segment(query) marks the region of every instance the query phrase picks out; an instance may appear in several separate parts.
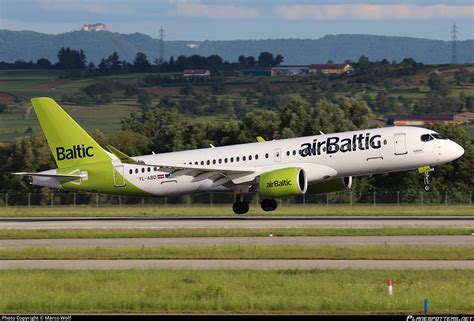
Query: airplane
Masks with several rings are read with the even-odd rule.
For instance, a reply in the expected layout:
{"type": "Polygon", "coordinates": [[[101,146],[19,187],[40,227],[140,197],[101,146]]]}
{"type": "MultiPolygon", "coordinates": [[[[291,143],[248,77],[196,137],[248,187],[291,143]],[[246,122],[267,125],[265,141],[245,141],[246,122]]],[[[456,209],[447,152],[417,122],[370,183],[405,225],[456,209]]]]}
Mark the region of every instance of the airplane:
{"type": "Polygon", "coordinates": [[[236,200],[232,209],[237,215],[249,212],[249,206],[244,199],[246,193],[259,193],[263,211],[273,211],[278,207],[277,198],[309,194],[327,193],[351,189],[352,177],[418,169],[424,178],[424,189],[428,192],[433,189],[428,177],[434,166],[450,162],[462,156],[465,151],[462,147],[441,134],[425,128],[400,126],[361,130],[329,134],[320,133],[313,136],[267,141],[258,136],[258,142],[227,146],[172,152],[131,157],[110,145],[105,150],[83,129],[51,98],[42,97],[30,99],[58,168],[35,173],[27,172],[11,173],[30,177],[30,184],[58,189],[130,196],[153,197],[209,192],[233,192],[236,200]]]}

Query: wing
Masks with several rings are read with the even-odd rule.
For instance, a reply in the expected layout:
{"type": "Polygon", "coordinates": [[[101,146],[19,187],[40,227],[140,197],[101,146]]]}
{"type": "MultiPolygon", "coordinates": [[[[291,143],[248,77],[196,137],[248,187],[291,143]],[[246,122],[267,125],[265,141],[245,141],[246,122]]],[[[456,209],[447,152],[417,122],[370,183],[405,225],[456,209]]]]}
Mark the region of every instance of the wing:
{"type": "Polygon", "coordinates": [[[193,177],[192,182],[198,182],[207,179],[213,180],[212,186],[224,185],[228,183],[239,184],[252,181],[255,179],[258,168],[252,167],[232,167],[220,166],[198,165],[187,165],[165,164],[156,164],[144,163],[141,165],[156,167],[158,167],[160,171],[170,173],[174,177],[184,176],[184,175],[193,177]]]}

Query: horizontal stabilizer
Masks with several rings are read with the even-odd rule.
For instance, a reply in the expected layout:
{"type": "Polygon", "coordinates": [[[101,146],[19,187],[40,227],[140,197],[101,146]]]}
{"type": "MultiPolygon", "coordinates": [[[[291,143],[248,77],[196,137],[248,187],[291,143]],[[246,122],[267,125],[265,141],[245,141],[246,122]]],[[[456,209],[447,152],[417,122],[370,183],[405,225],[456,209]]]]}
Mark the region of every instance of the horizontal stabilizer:
{"type": "Polygon", "coordinates": [[[41,173],[21,172],[15,172],[17,173],[12,173],[10,174],[14,175],[35,176],[40,177],[60,178],[65,179],[74,179],[87,178],[87,174],[82,174],[78,175],[72,174],[57,174],[41,173]]]}
{"type": "Polygon", "coordinates": [[[122,163],[131,164],[135,164],[140,163],[129,156],[112,146],[111,145],[107,145],[107,149],[119,159],[122,163]]]}

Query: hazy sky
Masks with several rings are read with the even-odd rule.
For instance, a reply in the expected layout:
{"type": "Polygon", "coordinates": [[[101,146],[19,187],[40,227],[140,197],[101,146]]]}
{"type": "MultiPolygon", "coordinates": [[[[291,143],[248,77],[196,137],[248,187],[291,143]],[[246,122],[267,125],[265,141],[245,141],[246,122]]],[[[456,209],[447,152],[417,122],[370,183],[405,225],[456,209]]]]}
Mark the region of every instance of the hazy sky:
{"type": "Polygon", "coordinates": [[[104,22],[110,31],[124,33],[138,32],[157,37],[160,26],[164,28],[167,40],[207,40],[290,38],[319,38],[327,34],[339,34],[343,33],[406,36],[448,40],[453,22],[458,25],[458,39],[474,39],[474,0],[468,1],[449,0],[439,1],[426,0],[408,1],[388,1],[376,0],[354,1],[266,0],[262,1],[234,0],[134,0],[0,0],[0,29],[21,30],[32,30],[45,33],[60,33],[77,30],[85,23],[104,22]]]}

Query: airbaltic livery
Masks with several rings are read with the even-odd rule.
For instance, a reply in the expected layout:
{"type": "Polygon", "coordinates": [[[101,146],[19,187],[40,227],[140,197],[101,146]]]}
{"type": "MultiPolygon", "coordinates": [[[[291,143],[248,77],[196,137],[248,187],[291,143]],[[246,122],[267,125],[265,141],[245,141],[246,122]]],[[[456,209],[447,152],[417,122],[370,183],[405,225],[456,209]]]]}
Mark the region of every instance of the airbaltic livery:
{"type": "Polygon", "coordinates": [[[32,185],[46,186],[51,188],[131,196],[154,197],[207,192],[233,192],[237,200],[233,205],[233,211],[237,214],[247,213],[250,207],[244,200],[244,193],[260,193],[261,207],[264,211],[274,211],[277,206],[276,198],[306,194],[326,193],[350,189],[353,176],[368,175],[417,169],[424,176],[425,190],[430,192],[433,188],[429,183],[429,172],[433,170],[431,166],[439,165],[455,160],[463,155],[464,150],[460,145],[429,129],[403,126],[381,128],[269,141],[258,138],[259,142],[230,146],[210,148],[131,157],[111,146],[104,150],[51,98],[33,98],[32,103],[53,155],[58,168],[36,173],[22,172],[13,174],[30,176],[32,185]]]}

